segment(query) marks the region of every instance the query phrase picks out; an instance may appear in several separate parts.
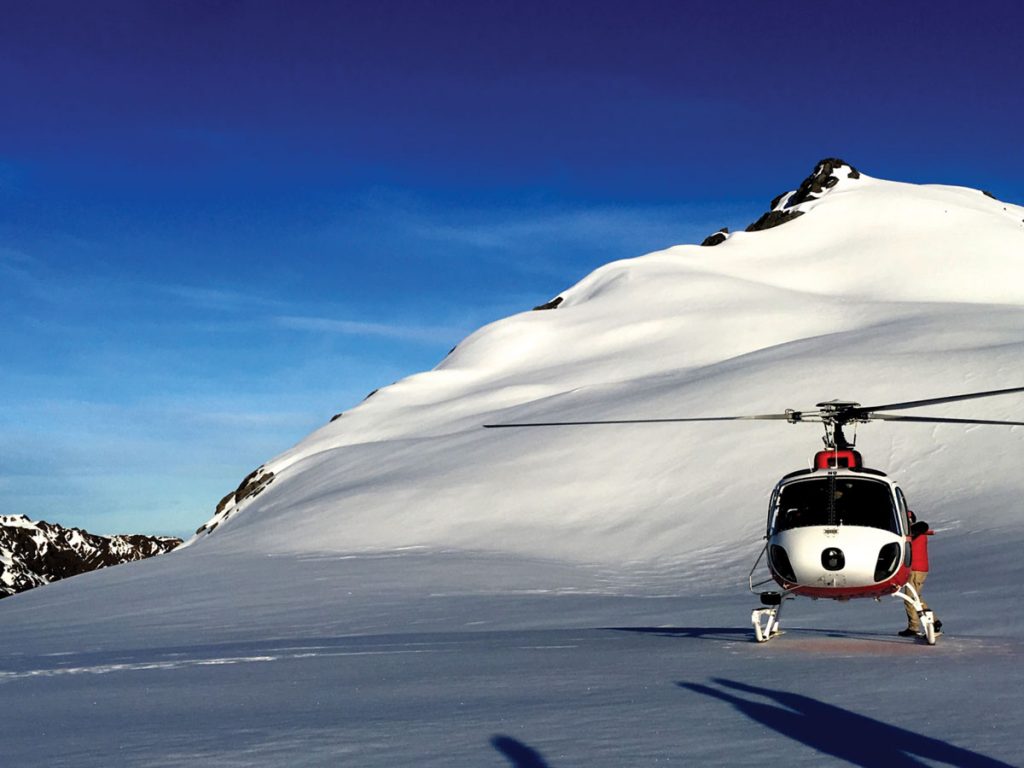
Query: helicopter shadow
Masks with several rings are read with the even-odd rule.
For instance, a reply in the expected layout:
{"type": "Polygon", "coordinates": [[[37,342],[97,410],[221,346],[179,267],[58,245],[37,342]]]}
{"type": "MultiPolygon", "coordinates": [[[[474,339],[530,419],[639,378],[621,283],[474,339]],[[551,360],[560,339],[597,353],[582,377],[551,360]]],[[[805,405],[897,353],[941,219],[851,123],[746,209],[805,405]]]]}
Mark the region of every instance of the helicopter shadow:
{"type": "Polygon", "coordinates": [[[1009,764],[952,744],[852,712],[807,696],[718,678],[712,680],[718,687],[679,681],[679,687],[729,704],[749,718],[822,754],[841,759],[854,765],[867,767],[920,768],[936,763],[964,768],[1013,768],[1009,764]]]}
{"type": "MultiPolygon", "coordinates": [[[[828,639],[846,642],[833,646],[836,651],[848,651],[853,647],[861,646],[864,652],[871,652],[872,648],[880,649],[880,647],[914,649],[916,644],[895,636],[891,632],[849,631],[840,629],[794,628],[784,631],[791,637],[769,644],[754,644],[754,630],[750,627],[642,627],[608,627],[610,631],[626,632],[685,640],[692,639],[726,643],[733,643],[746,640],[760,648],[770,648],[777,651],[793,650],[802,652],[807,650],[807,643],[828,639]]],[[[827,651],[830,646],[822,644],[818,650],[827,651]]]]}
{"type": "Polygon", "coordinates": [[[511,737],[503,735],[495,735],[491,740],[491,745],[504,757],[508,760],[512,768],[549,768],[548,764],[538,751],[511,737]]]}
{"type": "Polygon", "coordinates": [[[753,630],[749,627],[645,627],[607,627],[611,631],[652,635],[662,637],[705,640],[721,642],[734,642],[738,640],[753,638],[753,630]]]}

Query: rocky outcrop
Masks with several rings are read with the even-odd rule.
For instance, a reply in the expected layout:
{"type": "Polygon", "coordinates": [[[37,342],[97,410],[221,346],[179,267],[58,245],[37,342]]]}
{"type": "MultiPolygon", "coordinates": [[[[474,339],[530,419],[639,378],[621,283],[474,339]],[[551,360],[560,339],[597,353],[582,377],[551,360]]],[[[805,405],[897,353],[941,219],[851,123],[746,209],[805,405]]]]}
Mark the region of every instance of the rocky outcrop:
{"type": "Polygon", "coordinates": [[[818,163],[813,173],[805,179],[794,193],[786,201],[785,207],[790,208],[806,201],[815,199],[839,182],[841,172],[845,171],[847,178],[855,179],[860,178],[860,172],[839,158],[826,158],[818,163]]]}
{"type": "Polygon", "coordinates": [[[763,214],[758,220],[748,226],[744,231],[751,232],[760,231],[778,226],[802,215],[802,211],[773,210],[763,214]]]}
{"type": "Polygon", "coordinates": [[[67,528],[43,521],[35,522],[23,515],[2,515],[0,519],[0,598],[68,577],[110,566],[143,559],[170,551],[182,543],[182,539],[129,534],[108,537],[92,534],[78,528],[67,528]]]}
{"type": "Polygon", "coordinates": [[[196,530],[196,535],[209,534],[234,513],[242,502],[254,498],[263,492],[275,477],[273,472],[261,466],[246,476],[236,489],[222,498],[216,507],[214,516],[196,530]]]}
{"type": "Polygon", "coordinates": [[[718,245],[728,239],[729,231],[728,227],[722,227],[719,231],[708,236],[701,242],[701,246],[709,247],[718,245]]]}
{"type": "Polygon", "coordinates": [[[549,301],[540,305],[534,307],[533,310],[535,311],[555,309],[563,302],[563,297],[559,296],[549,301]]]}
{"type": "Polygon", "coordinates": [[[799,186],[796,190],[785,192],[775,197],[771,202],[768,211],[760,216],[758,220],[748,226],[745,231],[750,232],[760,231],[778,226],[802,215],[804,211],[792,209],[801,204],[815,200],[839,183],[842,178],[859,179],[860,175],[858,170],[839,158],[826,158],[818,162],[814,170],[799,186]]]}

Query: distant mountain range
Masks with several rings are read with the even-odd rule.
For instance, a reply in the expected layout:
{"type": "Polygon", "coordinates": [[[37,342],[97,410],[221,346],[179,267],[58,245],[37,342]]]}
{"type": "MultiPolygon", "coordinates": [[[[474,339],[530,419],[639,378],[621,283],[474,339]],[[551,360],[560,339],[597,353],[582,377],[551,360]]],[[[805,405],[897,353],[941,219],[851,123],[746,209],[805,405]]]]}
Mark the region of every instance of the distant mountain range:
{"type": "Polygon", "coordinates": [[[22,515],[2,515],[0,519],[0,598],[31,589],[51,582],[97,569],[143,559],[169,551],[182,543],[179,538],[138,535],[103,536],[92,534],[78,528],[67,528],[43,521],[34,522],[22,515]]]}

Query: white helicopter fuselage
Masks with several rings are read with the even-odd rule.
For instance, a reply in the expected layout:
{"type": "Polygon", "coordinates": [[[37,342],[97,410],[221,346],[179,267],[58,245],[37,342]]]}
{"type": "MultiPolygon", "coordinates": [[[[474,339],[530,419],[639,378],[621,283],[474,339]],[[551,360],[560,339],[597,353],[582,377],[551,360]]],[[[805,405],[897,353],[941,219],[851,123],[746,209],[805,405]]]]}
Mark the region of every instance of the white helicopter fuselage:
{"type": "Polygon", "coordinates": [[[907,582],[910,564],[909,527],[906,502],[897,484],[881,472],[859,468],[824,468],[791,473],[780,481],[772,495],[767,532],[768,565],[773,578],[788,594],[844,600],[859,597],[875,597],[893,593],[907,582]]]}

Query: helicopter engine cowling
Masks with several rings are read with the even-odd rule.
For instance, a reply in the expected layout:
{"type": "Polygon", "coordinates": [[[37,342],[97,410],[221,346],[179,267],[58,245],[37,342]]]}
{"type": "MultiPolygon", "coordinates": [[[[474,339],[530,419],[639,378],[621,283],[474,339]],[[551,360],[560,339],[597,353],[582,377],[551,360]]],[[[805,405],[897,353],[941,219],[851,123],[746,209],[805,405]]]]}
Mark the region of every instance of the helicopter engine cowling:
{"type": "Polygon", "coordinates": [[[806,526],[778,532],[769,538],[769,567],[775,580],[785,589],[797,594],[841,599],[892,593],[906,582],[908,570],[904,564],[903,554],[907,545],[905,537],[891,532],[867,526],[838,525],[834,526],[806,526]]]}

